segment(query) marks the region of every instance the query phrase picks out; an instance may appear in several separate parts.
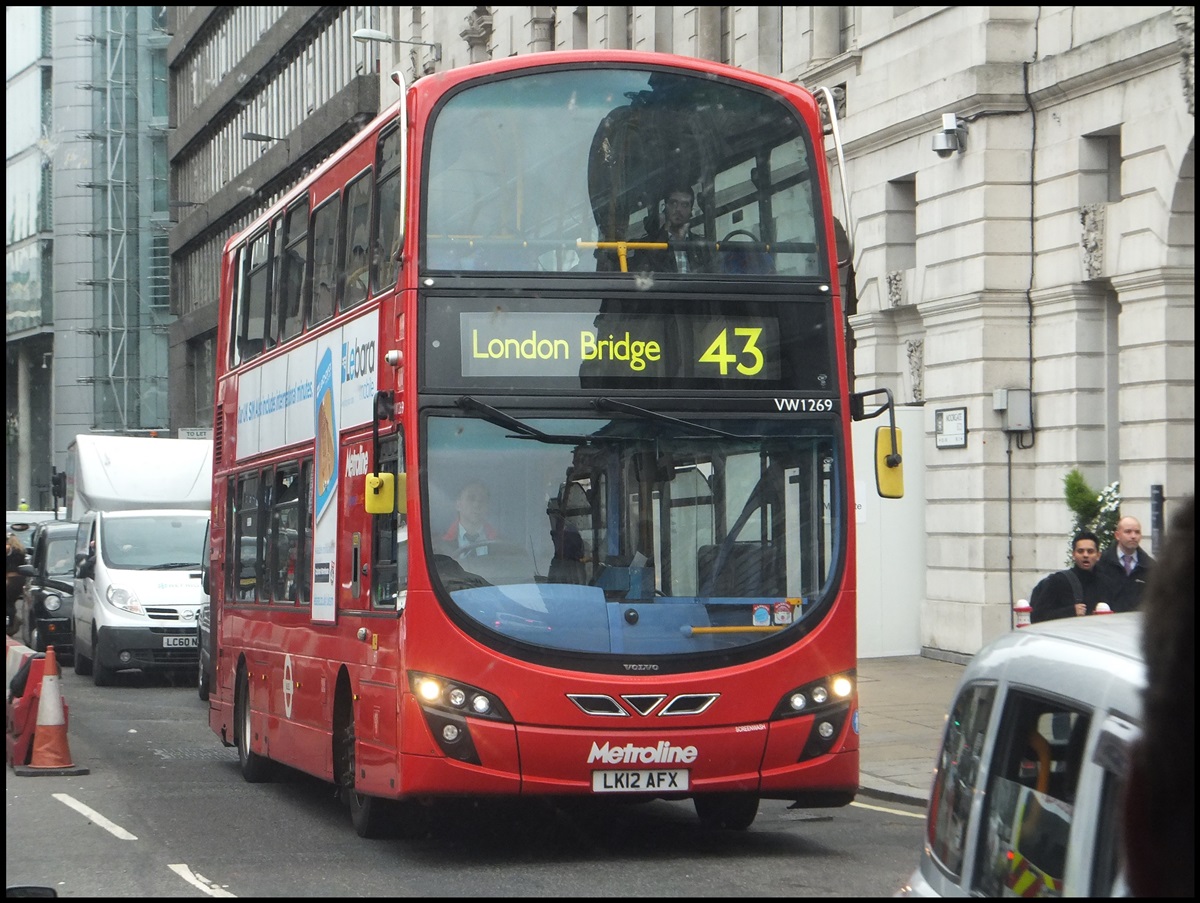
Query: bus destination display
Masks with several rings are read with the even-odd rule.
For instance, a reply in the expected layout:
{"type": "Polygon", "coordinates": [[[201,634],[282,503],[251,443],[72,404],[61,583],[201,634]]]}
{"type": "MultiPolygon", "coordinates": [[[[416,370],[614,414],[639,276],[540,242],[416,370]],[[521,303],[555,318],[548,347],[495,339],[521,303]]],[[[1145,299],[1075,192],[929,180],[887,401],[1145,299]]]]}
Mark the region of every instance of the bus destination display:
{"type": "Polygon", "coordinates": [[[597,314],[593,312],[520,312],[497,309],[487,312],[459,312],[461,373],[464,378],[552,377],[725,379],[759,381],[778,381],[780,374],[779,322],[771,317],[736,315],[638,314],[597,314]]]}

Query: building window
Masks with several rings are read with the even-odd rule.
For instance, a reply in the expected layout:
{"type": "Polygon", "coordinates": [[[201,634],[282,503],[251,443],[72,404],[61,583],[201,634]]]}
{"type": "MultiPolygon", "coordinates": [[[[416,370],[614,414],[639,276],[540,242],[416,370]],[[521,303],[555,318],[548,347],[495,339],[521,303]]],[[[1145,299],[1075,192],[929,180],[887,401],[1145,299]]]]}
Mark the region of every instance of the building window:
{"type": "Polygon", "coordinates": [[[1120,127],[1082,137],[1080,147],[1080,204],[1114,203],[1122,200],[1121,164],[1122,166],[1120,127]]]}
{"type": "Polygon", "coordinates": [[[914,176],[910,175],[886,184],[886,271],[891,272],[912,269],[916,266],[915,254],[916,244],[916,189],[914,176]]]}
{"type": "Polygon", "coordinates": [[[214,412],[216,335],[212,332],[189,343],[190,369],[193,377],[194,395],[195,423],[201,426],[214,424],[214,412]]]}

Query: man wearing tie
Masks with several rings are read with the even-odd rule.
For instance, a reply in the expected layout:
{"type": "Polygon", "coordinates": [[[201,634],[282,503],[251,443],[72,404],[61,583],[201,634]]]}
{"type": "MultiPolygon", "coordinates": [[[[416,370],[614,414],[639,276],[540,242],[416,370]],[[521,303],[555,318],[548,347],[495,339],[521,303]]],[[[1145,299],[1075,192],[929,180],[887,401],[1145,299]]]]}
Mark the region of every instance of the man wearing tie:
{"type": "Polygon", "coordinates": [[[488,554],[487,542],[497,540],[498,532],[487,520],[490,501],[490,494],[486,486],[480,481],[470,481],[461,488],[456,501],[457,517],[442,537],[443,541],[457,547],[460,557],[473,555],[480,556],[488,554]]]}
{"type": "Polygon", "coordinates": [[[1115,541],[1101,555],[1096,567],[1097,572],[1108,585],[1107,599],[1114,612],[1134,611],[1139,607],[1143,588],[1155,563],[1150,555],[1140,548],[1141,530],[1140,522],[1132,516],[1120,517],[1114,532],[1115,541]]]}

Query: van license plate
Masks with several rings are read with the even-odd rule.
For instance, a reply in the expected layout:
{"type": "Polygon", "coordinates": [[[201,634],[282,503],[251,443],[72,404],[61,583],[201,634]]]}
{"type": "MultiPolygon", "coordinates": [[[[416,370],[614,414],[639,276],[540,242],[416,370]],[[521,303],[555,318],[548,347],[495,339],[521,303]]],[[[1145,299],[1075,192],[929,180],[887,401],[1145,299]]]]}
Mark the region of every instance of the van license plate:
{"type": "Polygon", "coordinates": [[[191,636],[164,636],[163,641],[163,647],[198,647],[198,637],[193,635],[191,636]]]}
{"type": "Polygon", "coordinates": [[[593,792],[664,792],[687,791],[689,787],[689,771],[685,769],[666,769],[662,770],[609,770],[593,771],[593,792]]]}

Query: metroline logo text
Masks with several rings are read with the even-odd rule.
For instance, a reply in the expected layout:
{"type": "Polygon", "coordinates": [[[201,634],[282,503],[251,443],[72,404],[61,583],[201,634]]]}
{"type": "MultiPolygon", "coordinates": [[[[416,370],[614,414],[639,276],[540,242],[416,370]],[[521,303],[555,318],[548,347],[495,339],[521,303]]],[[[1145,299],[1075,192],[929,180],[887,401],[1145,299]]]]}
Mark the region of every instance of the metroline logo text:
{"type": "Polygon", "coordinates": [[[695,746],[680,747],[671,745],[668,741],[662,740],[654,746],[639,747],[631,743],[621,746],[611,746],[607,741],[603,746],[593,743],[587,763],[622,764],[658,764],[691,763],[696,760],[698,752],[695,746]]]}

